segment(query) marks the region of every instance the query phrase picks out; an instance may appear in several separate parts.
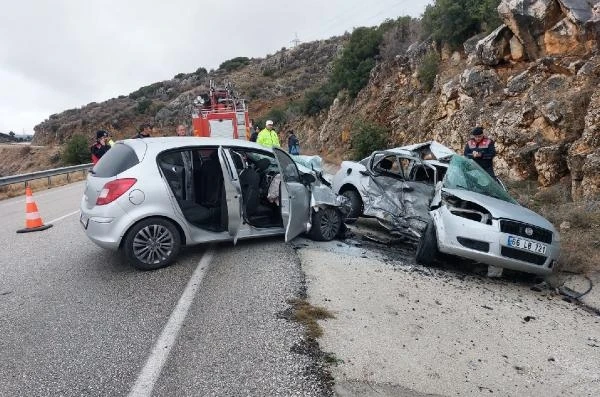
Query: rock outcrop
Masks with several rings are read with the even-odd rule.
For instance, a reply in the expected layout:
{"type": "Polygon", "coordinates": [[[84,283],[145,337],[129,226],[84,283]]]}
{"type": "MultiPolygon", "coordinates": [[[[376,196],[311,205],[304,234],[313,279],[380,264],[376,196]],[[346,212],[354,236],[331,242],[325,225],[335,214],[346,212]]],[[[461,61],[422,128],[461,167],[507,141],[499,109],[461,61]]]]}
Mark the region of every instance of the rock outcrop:
{"type": "Polygon", "coordinates": [[[535,179],[543,186],[549,186],[570,175],[573,184],[572,193],[574,199],[600,199],[600,93],[600,58],[594,55],[597,51],[596,26],[595,2],[582,0],[575,1],[551,0],[503,0],[498,9],[505,23],[487,36],[470,39],[464,45],[465,53],[459,62],[448,60],[442,67],[431,92],[426,93],[415,78],[421,56],[432,48],[430,43],[413,44],[405,63],[379,64],[371,75],[371,82],[354,101],[337,101],[321,125],[310,125],[303,138],[310,141],[326,155],[348,158],[352,150],[348,133],[357,117],[391,127],[390,147],[435,138],[461,153],[472,126],[481,125],[496,142],[498,154],[495,164],[496,169],[504,178],[535,179]]]}

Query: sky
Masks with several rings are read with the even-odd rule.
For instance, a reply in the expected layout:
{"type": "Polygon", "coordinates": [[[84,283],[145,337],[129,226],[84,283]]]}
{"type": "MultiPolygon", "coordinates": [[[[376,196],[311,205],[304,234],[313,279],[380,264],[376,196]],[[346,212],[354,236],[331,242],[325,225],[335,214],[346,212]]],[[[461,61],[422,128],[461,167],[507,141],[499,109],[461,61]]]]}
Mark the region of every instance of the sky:
{"type": "Polygon", "coordinates": [[[239,56],[262,58],[285,47],[292,47],[296,38],[302,42],[324,39],[352,31],[354,27],[379,25],[384,19],[408,15],[419,18],[431,0],[303,0],[294,2],[266,0],[231,0],[227,1],[183,0],[160,1],[154,0],[19,0],[0,0],[0,132],[33,133],[33,127],[55,113],[127,94],[145,85],[172,78],[177,74],[194,72],[198,67],[217,68],[223,61],[239,56]]]}

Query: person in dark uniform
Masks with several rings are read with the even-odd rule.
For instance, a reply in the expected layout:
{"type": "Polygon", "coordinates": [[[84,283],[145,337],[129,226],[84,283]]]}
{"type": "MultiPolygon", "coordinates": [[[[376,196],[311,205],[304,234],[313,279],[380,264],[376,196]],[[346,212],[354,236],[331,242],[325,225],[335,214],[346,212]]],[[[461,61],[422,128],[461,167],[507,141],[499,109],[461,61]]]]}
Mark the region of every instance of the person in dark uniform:
{"type": "Polygon", "coordinates": [[[145,123],[140,126],[139,131],[136,135],[131,138],[147,138],[151,136],[152,129],[153,127],[150,123],[145,123]]]}
{"type": "Polygon", "coordinates": [[[109,135],[107,131],[101,130],[96,131],[96,142],[90,147],[91,153],[91,159],[94,166],[99,160],[111,147],[107,142],[109,135]]]}
{"type": "Polygon", "coordinates": [[[496,155],[495,142],[490,138],[484,135],[482,127],[475,127],[471,133],[471,137],[467,142],[464,149],[464,156],[473,160],[494,178],[496,178],[493,166],[493,159],[496,155]]]}

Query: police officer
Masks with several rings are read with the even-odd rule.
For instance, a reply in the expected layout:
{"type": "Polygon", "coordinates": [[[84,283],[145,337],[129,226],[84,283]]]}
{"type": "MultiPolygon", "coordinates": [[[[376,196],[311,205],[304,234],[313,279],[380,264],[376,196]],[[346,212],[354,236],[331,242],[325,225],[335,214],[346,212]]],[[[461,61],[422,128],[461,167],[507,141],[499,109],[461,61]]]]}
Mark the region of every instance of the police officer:
{"type": "Polygon", "coordinates": [[[265,124],[265,129],[259,132],[256,142],[261,145],[267,147],[280,147],[279,139],[277,132],[273,128],[273,121],[268,120],[265,124]]]}
{"type": "Polygon", "coordinates": [[[107,142],[109,135],[107,131],[101,130],[96,131],[96,142],[90,147],[91,153],[91,159],[94,166],[100,159],[110,148],[109,144],[107,142]]]}
{"type": "Polygon", "coordinates": [[[493,167],[493,159],[496,155],[495,144],[493,140],[483,134],[483,127],[475,127],[471,133],[471,137],[467,142],[464,149],[464,156],[472,159],[492,176],[495,178],[495,175],[493,167]]]}

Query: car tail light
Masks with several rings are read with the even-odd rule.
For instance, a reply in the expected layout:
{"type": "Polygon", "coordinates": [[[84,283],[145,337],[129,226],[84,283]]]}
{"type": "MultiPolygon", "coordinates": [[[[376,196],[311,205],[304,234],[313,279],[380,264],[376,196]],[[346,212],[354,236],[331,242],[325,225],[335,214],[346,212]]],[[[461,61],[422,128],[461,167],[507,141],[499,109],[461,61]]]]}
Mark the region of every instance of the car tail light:
{"type": "Polygon", "coordinates": [[[100,193],[96,201],[96,205],[105,205],[110,203],[120,197],[124,193],[132,187],[137,181],[135,178],[122,178],[124,179],[119,179],[106,183],[100,193]]]}

